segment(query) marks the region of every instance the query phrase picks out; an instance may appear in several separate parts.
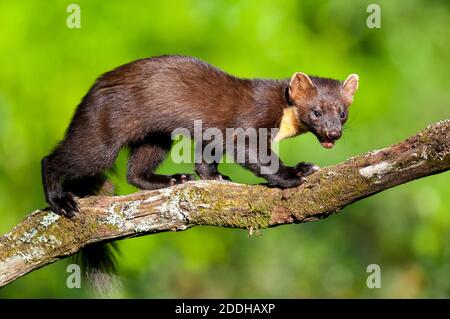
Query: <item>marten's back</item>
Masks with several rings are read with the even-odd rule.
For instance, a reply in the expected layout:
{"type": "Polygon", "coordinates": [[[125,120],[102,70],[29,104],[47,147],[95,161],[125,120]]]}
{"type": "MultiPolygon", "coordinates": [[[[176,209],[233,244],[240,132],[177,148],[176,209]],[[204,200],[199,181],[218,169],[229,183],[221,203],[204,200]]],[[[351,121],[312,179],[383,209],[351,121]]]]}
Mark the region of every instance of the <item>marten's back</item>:
{"type": "Polygon", "coordinates": [[[104,140],[118,142],[132,141],[143,137],[152,132],[163,133],[170,133],[176,128],[185,128],[192,129],[194,120],[203,120],[203,128],[210,127],[225,128],[234,126],[242,114],[254,112],[252,90],[253,82],[231,76],[215,67],[192,57],[178,56],[163,56],[139,60],[119,67],[101,76],[82,100],[78,108],[68,131],[77,135],[85,133],[98,135],[104,140]]]}

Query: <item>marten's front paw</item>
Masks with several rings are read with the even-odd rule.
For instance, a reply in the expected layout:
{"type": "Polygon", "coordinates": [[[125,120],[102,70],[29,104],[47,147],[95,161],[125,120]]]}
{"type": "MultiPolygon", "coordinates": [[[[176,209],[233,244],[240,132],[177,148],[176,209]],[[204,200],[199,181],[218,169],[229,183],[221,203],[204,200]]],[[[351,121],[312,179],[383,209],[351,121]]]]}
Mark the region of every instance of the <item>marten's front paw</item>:
{"type": "Polygon", "coordinates": [[[174,174],[176,175],[171,175],[171,185],[183,184],[184,183],[188,181],[192,181],[195,180],[195,175],[191,174],[174,174]]]}
{"type": "Polygon", "coordinates": [[[320,170],[320,167],[312,163],[304,162],[300,162],[302,163],[299,163],[294,167],[298,174],[302,176],[307,176],[312,174],[315,172],[320,170]]]}
{"type": "Polygon", "coordinates": [[[73,194],[69,192],[65,192],[53,197],[49,199],[50,205],[51,210],[56,214],[68,217],[73,217],[78,212],[80,212],[78,205],[73,194]]]}
{"type": "Polygon", "coordinates": [[[281,178],[273,179],[269,180],[267,185],[270,187],[285,188],[290,188],[298,186],[302,184],[302,183],[306,181],[306,179],[300,176],[296,176],[295,178],[287,178],[279,179],[281,178]]]}

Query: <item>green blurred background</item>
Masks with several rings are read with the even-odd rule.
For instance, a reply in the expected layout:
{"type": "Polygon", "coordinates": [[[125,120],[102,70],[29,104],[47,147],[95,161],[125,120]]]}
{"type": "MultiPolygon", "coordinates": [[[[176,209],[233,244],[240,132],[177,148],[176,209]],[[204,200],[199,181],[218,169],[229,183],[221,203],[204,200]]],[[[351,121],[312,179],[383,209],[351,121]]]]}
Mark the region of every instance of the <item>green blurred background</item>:
{"type": "MultiPolygon", "coordinates": [[[[405,138],[433,122],[449,117],[450,83],[450,7],[448,1],[377,1],[381,8],[381,29],[369,29],[366,25],[368,1],[266,1],[104,1],[82,0],[74,2],[81,6],[81,29],[68,29],[66,8],[71,1],[37,1],[0,1],[0,233],[6,232],[33,210],[45,206],[40,179],[40,161],[62,137],[76,106],[98,75],[117,66],[139,58],[163,54],[184,54],[199,57],[237,76],[279,78],[287,77],[296,71],[341,79],[352,73],[360,74],[360,87],[350,111],[350,119],[343,137],[332,151],[323,149],[311,134],[280,142],[281,158],[289,164],[310,160],[324,167],[366,151],[384,147],[405,138]]],[[[343,212],[318,222],[272,228],[249,238],[247,231],[201,227],[178,233],[166,233],[121,241],[123,256],[120,260],[120,275],[124,284],[116,297],[256,297],[260,298],[347,297],[450,297],[450,193],[449,172],[409,183],[381,193],[345,208],[343,212]],[[381,289],[368,289],[366,267],[371,263],[380,264],[382,278],[381,289]]],[[[66,259],[31,273],[0,290],[0,297],[93,297],[87,289],[67,289],[66,259]]],[[[219,168],[238,182],[253,183],[259,180],[235,164],[224,164],[219,168]]],[[[136,191],[124,182],[126,153],[119,156],[117,182],[121,194],[136,191]]],[[[160,172],[193,170],[192,166],[177,167],[166,161],[160,172]]]]}

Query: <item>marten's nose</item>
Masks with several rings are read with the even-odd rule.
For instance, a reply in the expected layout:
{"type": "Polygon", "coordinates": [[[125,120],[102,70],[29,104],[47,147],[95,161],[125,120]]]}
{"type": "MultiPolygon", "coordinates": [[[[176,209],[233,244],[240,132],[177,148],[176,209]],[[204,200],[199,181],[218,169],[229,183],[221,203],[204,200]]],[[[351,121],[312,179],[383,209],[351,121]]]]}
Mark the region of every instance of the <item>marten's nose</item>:
{"type": "Polygon", "coordinates": [[[333,139],[337,139],[341,137],[342,133],[340,130],[334,129],[332,130],[330,130],[327,135],[328,135],[328,138],[333,139]]]}

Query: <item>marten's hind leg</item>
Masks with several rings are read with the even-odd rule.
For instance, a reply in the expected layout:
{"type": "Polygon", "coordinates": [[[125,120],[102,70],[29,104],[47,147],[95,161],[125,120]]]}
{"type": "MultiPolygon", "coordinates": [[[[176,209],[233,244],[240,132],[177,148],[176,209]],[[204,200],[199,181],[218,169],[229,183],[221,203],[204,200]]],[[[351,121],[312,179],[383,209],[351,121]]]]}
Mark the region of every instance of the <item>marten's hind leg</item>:
{"type": "Polygon", "coordinates": [[[133,145],[131,148],[131,154],[128,163],[127,179],[129,183],[140,189],[150,190],[168,187],[176,184],[180,184],[190,180],[194,180],[194,175],[188,174],[163,175],[153,173],[162,162],[170,150],[171,144],[171,140],[159,136],[158,141],[147,141],[144,143],[137,145],[133,145]]]}
{"type": "Polygon", "coordinates": [[[96,193],[106,186],[106,177],[101,173],[112,167],[118,152],[119,146],[104,147],[102,150],[100,147],[86,147],[82,144],[70,139],[66,139],[49,155],[42,160],[42,176],[44,189],[46,200],[53,212],[61,215],[72,216],[79,211],[75,197],[81,197],[98,194],[96,193]]]}
{"type": "Polygon", "coordinates": [[[212,148],[210,152],[205,152],[206,145],[203,145],[201,154],[202,158],[201,157],[201,162],[195,164],[195,171],[199,177],[203,180],[230,180],[229,176],[221,175],[218,170],[218,163],[223,155],[223,149],[217,146],[212,148]]]}
{"type": "Polygon", "coordinates": [[[210,163],[203,162],[201,163],[196,163],[195,166],[195,170],[196,172],[202,180],[225,180],[229,181],[230,179],[229,177],[224,175],[220,174],[217,168],[218,164],[218,163],[214,162],[210,163]]]}
{"type": "Polygon", "coordinates": [[[79,211],[74,195],[69,192],[64,192],[61,184],[61,180],[64,175],[64,172],[53,154],[44,158],[41,162],[42,168],[42,177],[45,196],[46,200],[53,212],[61,215],[72,216],[79,211]]]}

